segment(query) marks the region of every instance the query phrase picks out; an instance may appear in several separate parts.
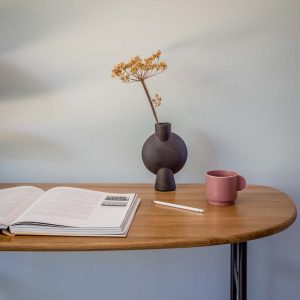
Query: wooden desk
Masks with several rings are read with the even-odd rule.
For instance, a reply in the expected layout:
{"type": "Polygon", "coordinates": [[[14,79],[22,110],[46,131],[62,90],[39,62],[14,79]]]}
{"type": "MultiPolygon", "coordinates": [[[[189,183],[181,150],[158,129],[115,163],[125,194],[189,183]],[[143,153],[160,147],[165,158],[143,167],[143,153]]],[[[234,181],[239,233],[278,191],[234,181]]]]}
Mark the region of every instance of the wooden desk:
{"type": "MultiPolygon", "coordinates": [[[[220,207],[208,205],[205,195],[204,185],[198,184],[184,184],[178,185],[177,190],[172,192],[158,192],[154,190],[152,185],[146,184],[66,184],[64,185],[102,191],[117,192],[136,192],[141,197],[142,201],[126,238],[82,237],[28,236],[21,236],[11,237],[0,234],[0,250],[21,251],[83,251],[147,249],[194,247],[224,244],[231,244],[231,299],[245,300],[247,295],[246,289],[247,275],[247,241],[271,235],[281,231],[290,226],[296,218],[296,209],[292,200],[285,194],[278,190],[269,187],[259,186],[249,186],[243,191],[239,193],[239,197],[234,206],[220,207]],[[206,209],[203,215],[197,213],[159,206],[152,203],[154,199],[206,209]]],[[[46,190],[60,184],[32,184],[46,190]]],[[[17,184],[0,184],[0,189],[15,186],[17,184]]]]}

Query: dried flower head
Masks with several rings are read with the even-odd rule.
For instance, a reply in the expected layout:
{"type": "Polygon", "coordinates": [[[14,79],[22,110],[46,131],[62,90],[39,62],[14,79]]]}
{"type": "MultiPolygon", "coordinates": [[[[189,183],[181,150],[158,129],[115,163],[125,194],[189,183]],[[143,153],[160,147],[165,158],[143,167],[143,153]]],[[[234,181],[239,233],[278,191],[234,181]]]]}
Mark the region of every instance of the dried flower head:
{"type": "Polygon", "coordinates": [[[166,63],[160,60],[161,51],[159,49],[157,52],[142,60],[139,55],[135,56],[126,63],[122,62],[118,64],[113,68],[111,76],[120,78],[124,82],[128,83],[133,82],[140,81],[142,84],[149,102],[152,112],[157,123],[158,123],[158,120],[154,106],[157,107],[161,105],[161,98],[157,93],[152,99],[145,83],[145,80],[149,78],[157,75],[164,71],[167,67],[166,63]]]}
{"type": "Polygon", "coordinates": [[[151,77],[155,76],[164,71],[167,67],[166,63],[160,60],[161,51],[159,49],[157,52],[142,60],[138,55],[131,59],[126,63],[121,62],[114,67],[112,71],[112,77],[118,77],[124,82],[141,81],[151,77]]]}

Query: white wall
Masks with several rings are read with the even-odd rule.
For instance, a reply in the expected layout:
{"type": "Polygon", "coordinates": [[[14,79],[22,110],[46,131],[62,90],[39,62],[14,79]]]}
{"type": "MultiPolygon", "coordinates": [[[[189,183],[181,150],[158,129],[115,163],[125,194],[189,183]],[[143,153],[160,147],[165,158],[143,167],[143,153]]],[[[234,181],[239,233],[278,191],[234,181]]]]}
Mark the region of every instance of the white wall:
{"type": "MultiPolygon", "coordinates": [[[[0,182],[154,182],[154,176],[143,167],[140,155],[142,144],[153,131],[154,122],[141,86],[137,84],[127,85],[109,77],[112,65],[138,54],[145,56],[161,48],[163,58],[169,66],[166,72],[148,82],[150,90],[163,95],[163,103],[158,112],[161,120],[171,122],[175,132],[182,136],[188,145],[189,157],[185,168],[176,176],[177,182],[202,182],[206,169],[223,168],[235,169],[245,175],[250,183],[274,186],[287,192],[300,207],[299,178],[300,165],[299,161],[300,145],[298,132],[300,60],[299,18],[300,2],[289,0],[219,1],[215,0],[187,1],[102,1],[0,0],[0,182]]],[[[0,298],[9,300],[62,299],[179,299],[226,299],[229,292],[229,246],[203,248],[147,251],[76,253],[0,253],[0,298]]],[[[249,243],[249,299],[299,299],[300,258],[299,221],[293,227],[278,235],[249,243]]]]}

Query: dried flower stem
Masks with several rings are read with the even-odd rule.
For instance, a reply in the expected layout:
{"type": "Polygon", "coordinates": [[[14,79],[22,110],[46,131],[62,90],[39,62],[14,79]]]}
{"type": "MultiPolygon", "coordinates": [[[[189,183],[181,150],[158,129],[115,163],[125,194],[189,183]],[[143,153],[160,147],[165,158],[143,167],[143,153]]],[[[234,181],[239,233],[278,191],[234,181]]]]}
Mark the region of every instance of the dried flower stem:
{"type": "Polygon", "coordinates": [[[142,84],[148,99],[150,105],[155,119],[157,124],[158,123],[159,123],[156,113],[155,109],[152,102],[149,92],[145,83],[144,80],[140,80],[142,84]]]}
{"type": "Polygon", "coordinates": [[[157,75],[164,71],[167,67],[166,63],[160,60],[161,51],[159,49],[157,52],[142,60],[138,55],[133,58],[126,63],[122,62],[118,64],[113,68],[112,73],[112,77],[118,77],[124,82],[128,83],[140,81],[142,84],[144,89],[156,122],[159,123],[154,105],[156,107],[161,105],[161,98],[157,93],[153,99],[151,99],[148,89],[145,83],[145,80],[152,77],[157,75]]]}

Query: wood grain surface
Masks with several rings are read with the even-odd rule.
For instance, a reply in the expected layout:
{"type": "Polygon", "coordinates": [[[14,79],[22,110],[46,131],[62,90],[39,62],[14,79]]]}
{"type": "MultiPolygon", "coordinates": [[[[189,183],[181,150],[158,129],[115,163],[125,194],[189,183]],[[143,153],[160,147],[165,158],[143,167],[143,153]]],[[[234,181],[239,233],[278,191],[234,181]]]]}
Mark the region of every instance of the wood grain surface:
{"type": "MultiPolygon", "coordinates": [[[[133,192],[137,193],[142,200],[128,234],[126,238],[86,237],[40,236],[18,236],[12,237],[0,234],[0,251],[78,251],[146,249],[194,247],[233,243],[247,241],[271,235],[281,231],[290,226],[296,218],[296,208],[292,200],[284,193],[274,188],[262,186],[248,186],[244,191],[240,192],[235,205],[224,207],[211,206],[207,203],[204,184],[178,184],[176,191],[168,192],[156,192],[151,184],[146,184],[30,184],[46,190],[56,186],[72,186],[101,191],[126,193],[133,192]],[[204,214],[186,211],[155,205],[151,200],[159,200],[206,209],[204,214]]],[[[20,185],[22,184],[0,184],[0,189],[20,185]]]]}

